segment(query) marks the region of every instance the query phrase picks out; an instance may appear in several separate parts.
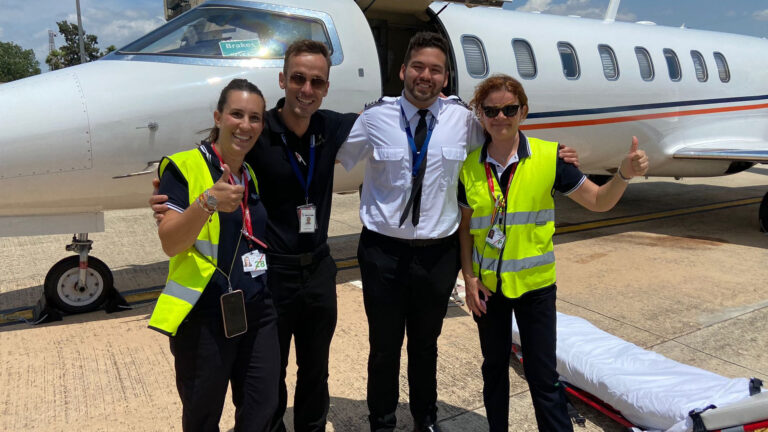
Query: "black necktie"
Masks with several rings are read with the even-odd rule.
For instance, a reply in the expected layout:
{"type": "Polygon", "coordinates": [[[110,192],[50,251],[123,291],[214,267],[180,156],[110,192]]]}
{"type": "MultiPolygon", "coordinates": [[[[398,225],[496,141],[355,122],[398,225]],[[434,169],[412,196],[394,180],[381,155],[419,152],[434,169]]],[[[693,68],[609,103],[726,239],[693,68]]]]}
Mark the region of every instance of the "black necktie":
{"type": "MultiPolygon", "coordinates": [[[[399,226],[402,226],[412,207],[412,222],[414,226],[418,225],[420,214],[420,204],[422,192],[422,184],[425,172],[426,162],[426,154],[422,160],[415,177],[413,177],[413,182],[411,192],[400,220],[399,226]]],[[[415,146],[420,154],[426,138],[427,132],[426,116],[429,111],[425,109],[420,109],[418,113],[420,117],[415,131],[414,138],[415,146]]],[[[416,163],[416,158],[414,158],[413,163],[416,163]]]]}

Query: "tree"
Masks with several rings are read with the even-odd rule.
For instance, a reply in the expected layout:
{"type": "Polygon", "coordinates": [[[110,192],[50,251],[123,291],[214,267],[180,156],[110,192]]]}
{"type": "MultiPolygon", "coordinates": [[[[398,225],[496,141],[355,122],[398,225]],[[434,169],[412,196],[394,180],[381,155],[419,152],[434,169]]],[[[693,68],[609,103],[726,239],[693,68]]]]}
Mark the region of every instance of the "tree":
{"type": "MultiPolygon", "coordinates": [[[[79,41],[78,26],[66,21],[57,22],[59,34],[63,36],[66,43],[50,53],[46,59],[46,63],[52,71],[60,68],[76,65],[81,63],[79,41]]],[[[98,42],[97,36],[85,33],[84,30],[84,47],[86,55],[86,61],[91,61],[95,60],[109,52],[109,47],[104,53],[100,52],[97,46],[98,42]]]]}
{"type": "Polygon", "coordinates": [[[36,60],[34,52],[32,49],[25,50],[20,46],[12,42],[0,42],[0,83],[12,81],[34,75],[40,74],[39,62],[36,60]]]}

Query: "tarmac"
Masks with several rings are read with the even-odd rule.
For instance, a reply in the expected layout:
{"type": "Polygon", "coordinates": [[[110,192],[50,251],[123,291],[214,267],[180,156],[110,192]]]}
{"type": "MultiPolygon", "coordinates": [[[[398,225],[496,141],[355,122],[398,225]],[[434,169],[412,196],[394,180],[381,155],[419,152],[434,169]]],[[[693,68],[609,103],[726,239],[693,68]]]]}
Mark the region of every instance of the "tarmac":
{"type": "MultiPolygon", "coordinates": [[[[558,311],[587,319],[600,328],[637,345],[682,362],[729,377],[756,377],[768,382],[768,235],[759,232],[757,215],[760,199],[768,190],[768,165],[760,165],[734,176],[706,179],[640,179],[633,181],[621,202],[610,213],[590,213],[563,196],[556,199],[558,233],[555,237],[558,280],[558,311]]],[[[0,262],[5,263],[0,285],[0,431],[180,431],[181,405],[175,388],[173,362],[166,337],[146,327],[157,293],[164,283],[168,258],[162,253],[150,209],[108,211],[105,216],[106,232],[90,235],[95,242],[92,254],[111,266],[116,287],[128,300],[134,309],[110,314],[101,311],[64,317],[61,321],[36,326],[18,322],[31,317],[31,307],[41,296],[45,274],[54,263],[70,254],[64,250],[70,235],[0,238],[0,262]]],[[[339,318],[331,350],[329,386],[331,397],[328,431],[367,431],[366,380],[367,328],[355,256],[360,228],[357,194],[335,195],[329,242],[340,269],[337,282],[339,318]]],[[[438,377],[439,425],[447,432],[488,430],[482,400],[481,358],[477,329],[466,307],[450,306],[439,342],[438,377]]],[[[510,431],[536,431],[530,396],[519,364],[510,361],[510,431]]],[[[575,404],[587,420],[582,431],[623,431],[622,427],[586,405],[575,404]]],[[[405,351],[402,358],[397,430],[410,431],[405,351]]],[[[232,430],[234,408],[228,399],[220,425],[223,431],[232,430]]],[[[293,431],[291,394],[285,422],[293,431]]],[[[295,366],[289,367],[289,393],[295,384],[295,366]]]]}

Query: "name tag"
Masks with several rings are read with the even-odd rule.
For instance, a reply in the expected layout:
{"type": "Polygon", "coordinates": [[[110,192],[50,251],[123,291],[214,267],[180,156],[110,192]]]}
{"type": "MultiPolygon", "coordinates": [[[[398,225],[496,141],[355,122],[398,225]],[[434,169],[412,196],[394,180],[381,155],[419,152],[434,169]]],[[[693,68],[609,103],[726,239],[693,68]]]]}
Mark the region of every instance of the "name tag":
{"type": "Polygon", "coordinates": [[[506,238],[502,231],[499,227],[492,227],[489,231],[486,239],[486,243],[493,247],[497,249],[502,249],[504,246],[506,238]]]}
{"type": "Polygon", "coordinates": [[[312,203],[307,205],[297,207],[297,212],[299,220],[299,233],[313,233],[317,230],[316,213],[316,207],[312,203]]]}
{"type": "Polygon", "coordinates": [[[250,272],[252,277],[257,277],[264,273],[267,269],[266,255],[261,252],[257,250],[254,250],[245,254],[241,257],[243,264],[243,272],[250,272]]]}

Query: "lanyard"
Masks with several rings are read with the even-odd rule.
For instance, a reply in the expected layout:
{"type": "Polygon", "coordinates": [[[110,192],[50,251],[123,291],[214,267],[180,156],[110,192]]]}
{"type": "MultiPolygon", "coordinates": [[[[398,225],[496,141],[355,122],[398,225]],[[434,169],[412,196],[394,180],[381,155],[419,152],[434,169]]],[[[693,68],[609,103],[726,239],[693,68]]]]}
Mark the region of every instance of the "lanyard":
{"type": "Polygon", "coordinates": [[[507,203],[507,199],[512,182],[519,162],[513,162],[512,169],[507,186],[506,191],[503,195],[497,197],[495,193],[494,180],[494,176],[489,163],[485,162],[484,164],[491,197],[495,202],[492,218],[492,224],[495,223],[497,215],[500,209],[506,209],[507,203]]]}
{"type": "Polygon", "coordinates": [[[401,115],[405,125],[407,137],[411,150],[414,163],[412,167],[412,176],[416,177],[422,162],[427,153],[427,151],[432,132],[434,128],[436,120],[435,116],[433,114],[428,127],[428,132],[420,152],[416,147],[414,138],[411,131],[410,124],[401,105],[401,115]]]}
{"type": "Polygon", "coordinates": [[[289,149],[287,144],[287,140],[285,134],[281,134],[281,137],[285,145],[285,149],[293,170],[301,185],[305,193],[305,203],[309,204],[308,196],[309,192],[309,188],[313,177],[315,161],[315,134],[311,135],[310,140],[310,158],[306,180],[298,167],[296,155],[293,155],[289,149]]]}
{"type": "MultiPolygon", "coordinates": [[[[244,187],[243,199],[240,203],[240,207],[243,215],[243,225],[242,232],[246,237],[248,239],[258,244],[266,250],[267,246],[253,235],[253,231],[250,210],[248,205],[249,189],[249,184],[248,177],[246,174],[246,167],[244,163],[241,168],[242,172],[242,176],[241,180],[244,187]]],[[[213,150],[221,165],[224,163],[222,158],[215,146],[216,145],[212,145],[213,150]]],[[[230,172],[230,176],[228,180],[229,184],[236,184],[234,176],[230,172]]]]}

